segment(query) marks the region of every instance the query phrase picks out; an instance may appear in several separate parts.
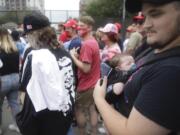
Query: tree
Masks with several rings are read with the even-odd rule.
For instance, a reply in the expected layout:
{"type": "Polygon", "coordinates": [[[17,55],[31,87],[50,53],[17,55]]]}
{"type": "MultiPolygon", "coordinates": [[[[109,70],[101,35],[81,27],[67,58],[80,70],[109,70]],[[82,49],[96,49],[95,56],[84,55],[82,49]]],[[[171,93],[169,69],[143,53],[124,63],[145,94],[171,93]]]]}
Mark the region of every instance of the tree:
{"type": "Polygon", "coordinates": [[[94,1],[88,5],[87,4],[87,9],[86,7],[85,12],[89,15],[98,17],[105,18],[109,17],[118,18],[122,16],[122,7],[123,9],[122,5],[123,1],[121,0],[98,0],[94,1]]]}
{"type": "Polygon", "coordinates": [[[33,12],[29,10],[27,11],[28,10],[22,11],[17,11],[19,10],[15,11],[7,11],[5,12],[4,10],[4,12],[0,14],[0,24],[8,23],[9,22],[13,22],[18,24],[22,23],[24,16],[30,13],[31,12],[33,12]]]}
{"type": "MultiPolygon", "coordinates": [[[[93,0],[85,9],[85,13],[91,16],[95,19],[96,23],[96,27],[102,26],[109,22],[123,22],[122,18],[123,10],[123,0],[93,0]]],[[[124,27],[129,24],[131,23],[133,14],[128,14],[130,13],[126,12],[126,17],[124,25],[124,27]]]]}

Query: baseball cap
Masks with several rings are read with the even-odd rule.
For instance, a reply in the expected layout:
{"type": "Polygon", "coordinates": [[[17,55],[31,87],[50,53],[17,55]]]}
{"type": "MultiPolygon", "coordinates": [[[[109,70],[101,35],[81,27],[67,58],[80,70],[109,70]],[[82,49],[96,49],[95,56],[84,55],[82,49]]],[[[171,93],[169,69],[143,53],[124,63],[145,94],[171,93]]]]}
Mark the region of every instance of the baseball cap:
{"type": "Polygon", "coordinates": [[[77,21],[73,19],[68,20],[65,24],[62,24],[66,27],[71,27],[75,29],[77,29],[77,21]]]}
{"type": "Polygon", "coordinates": [[[101,28],[98,30],[104,33],[108,33],[111,32],[117,34],[118,33],[118,29],[116,25],[111,23],[106,24],[103,28],[101,28]]]}
{"type": "Polygon", "coordinates": [[[47,26],[50,26],[50,24],[49,20],[46,16],[39,12],[35,12],[33,13],[28,15],[24,17],[23,24],[25,34],[26,33],[30,32],[31,31],[37,30],[43,28],[47,26]]]}
{"type": "Polygon", "coordinates": [[[144,20],[144,16],[141,11],[140,13],[139,11],[138,15],[135,16],[134,15],[133,20],[144,20]]]}
{"type": "Polygon", "coordinates": [[[121,30],[122,26],[120,23],[116,22],[117,23],[114,23],[118,29],[118,31],[121,30]]]}
{"type": "Polygon", "coordinates": [[[161,5],[169,3],[175,1],[180,1],[180,0],[126,0],[126,10],[132,13],[134,13],[140,11],[141,11],[142,7],[142,3],[151,3],[157,5],[161,5]]]}

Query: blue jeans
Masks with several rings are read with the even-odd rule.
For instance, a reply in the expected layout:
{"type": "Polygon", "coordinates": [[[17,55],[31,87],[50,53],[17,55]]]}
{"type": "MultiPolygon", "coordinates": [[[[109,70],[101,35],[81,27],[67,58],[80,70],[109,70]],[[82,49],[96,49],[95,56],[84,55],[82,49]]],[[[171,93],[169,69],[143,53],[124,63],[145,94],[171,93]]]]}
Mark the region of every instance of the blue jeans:
{"type": "Polygon", "coordinates": [[[74,135],[74,133],[72,125],[71,125],[68,131],[68,134],[66,135],[74,135]]]}
{"type": "Polygon", "coordinates": [[[15,120],[16,113],[17,114],[20,110],[20,106],[18,100],[18,96],[19,80],[19,74],[17,73],[13,73],[11,74],[6,75],[2,76],[1,75],[1,79],[0,96],[0,126],[2,123],[2,107],[5,96],[6,97],[8,101],[9,107],[10,105],[11,110],[14,120],[15,120]]]}

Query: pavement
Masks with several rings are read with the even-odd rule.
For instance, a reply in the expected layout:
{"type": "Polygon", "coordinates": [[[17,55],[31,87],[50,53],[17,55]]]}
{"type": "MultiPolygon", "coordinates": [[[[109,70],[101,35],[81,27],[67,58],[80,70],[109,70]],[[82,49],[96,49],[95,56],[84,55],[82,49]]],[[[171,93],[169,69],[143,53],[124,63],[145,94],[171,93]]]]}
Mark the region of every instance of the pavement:
{"type": "MultiPolygon", "coordinates": [[[[3,122],[2,126],[3,134],[1,135],[21,135],[21,134],[14,131],[10,131],[8,128],[9,123],[10,124],[12,124],[13,119],[12,118],[11,112],[9,106],[8,108],[7,100],[4,101],[3,110],[3,120],[2,124],[3,122]]],[[[78,135],[78,131],[77,127],[73,127],[74,135],[78,135]]],[[[107,135],[105,134],[99,133],[96,135],[107,135]]],[[[97,124],[100,126],[98,127],[101,127],[101,123],[97,124]]]]}
{"type": "Polygon", "coordinates": [[[10,131],[8,128],[9,123],[10,124],[12,124],[13,119],[12,118],[11,112],[9,106],[8,108],[7,100],[4,101],[3,110],[3,119],[2,124],[3,122],[2,127],[3,135],[21,135],[21,134],[14,131],[10,131]]]}

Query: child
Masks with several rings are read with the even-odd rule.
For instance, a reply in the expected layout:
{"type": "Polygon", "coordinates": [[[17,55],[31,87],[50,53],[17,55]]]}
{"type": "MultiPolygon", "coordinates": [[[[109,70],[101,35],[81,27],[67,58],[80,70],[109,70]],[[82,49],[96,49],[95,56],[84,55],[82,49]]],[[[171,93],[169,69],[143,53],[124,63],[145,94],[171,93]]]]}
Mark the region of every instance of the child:
{"type": "MultiPolygon", "coordinates": [[[[101,77],[107,76],[108,78],[107,87],[106,100],[109,104],[113,104],[114,108],[119,111],[120,110],[119,105],[120,100],[123,90],[124,84],[132,73],[135,71],[136,67],[134,59],[130,54],[124,53],[120,53],[122,54],[117,54],[112,57],[111,60],[108,61],[108,63],[101,63],[101,77]]],[[[99,130],[105,132],[109,135],[109,134],[105,127],[101,127],[103,128],[99,128],[99,130]]]]}
{"type": "MultiPolygon", "coordinates": [[[[128,54],[124,53],[120,54],[117,54],[110,60],[108,65],[104,63],[100,65],[104,67],[102,68],[103,70],[106,65],[107,70],[106,73],[102,73],[102,74],[106,74],[107,78],[108,76],[107,92],[106,96],[106,100],[111,104],[117,101],[119,95],[122,93],[124,84],[132,73],[133,73],[136,68],[135,62],[132,56],[128,54]],[[107,67],[109,66],[109,70],[107,67]],[[108,73],[107,71],[109,71],[108,73]]],[[[101,72],[105,72],[106,71],[103,71],[101,72]]]]}

